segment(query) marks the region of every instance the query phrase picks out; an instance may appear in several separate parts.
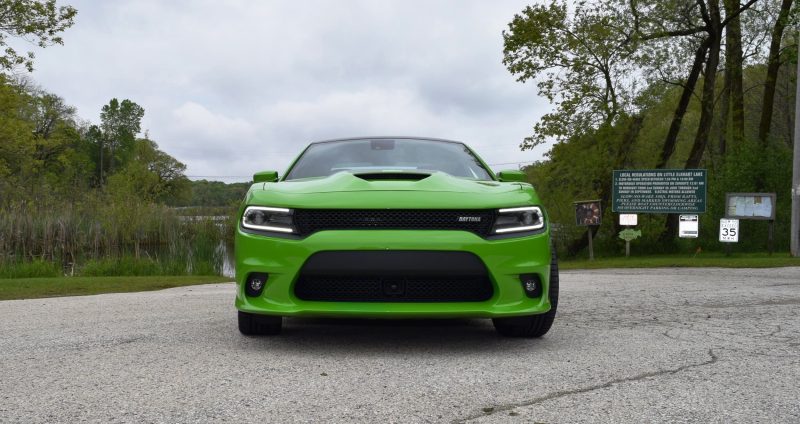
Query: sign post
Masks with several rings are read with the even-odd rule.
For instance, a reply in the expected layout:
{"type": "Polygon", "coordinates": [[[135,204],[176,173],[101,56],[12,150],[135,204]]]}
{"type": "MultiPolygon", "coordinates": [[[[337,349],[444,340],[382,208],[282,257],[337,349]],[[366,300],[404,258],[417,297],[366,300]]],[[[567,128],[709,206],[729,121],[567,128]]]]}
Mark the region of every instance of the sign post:
{"type": "Polygon", "coordinates": [[[581,201],[575,202],[576,222],[576,226],[587,226],[588,236],[589,260],[594,260],[593,245],[593,226],[600,226],[602,214],[600,200],[592,200],[590,201],[581,201]]]}
{"type": "MultiPolygon", "coordinates": [[[[629,230],[633,231],[628,227],[635,227],[638,223],[638,214],[619,214],[619,221],[620,225],[626,227],[626,228],[619,233],[619,237],[625,241],[625,249],[626,257],[629,257],[630,251],[630,241],[636,237],[631,238],[629,230]]],[[[638,231],[638,236],[641,236],[641,231],[638,231]]]]}
{"type": "Polygon", "coordinates": [[[629,228],[621,231],[618,236],[626,242],[626,257],[629,257],[630,251],[630,241],[634,240],[642,235],[641,230],[636,230],[629,228]]]}

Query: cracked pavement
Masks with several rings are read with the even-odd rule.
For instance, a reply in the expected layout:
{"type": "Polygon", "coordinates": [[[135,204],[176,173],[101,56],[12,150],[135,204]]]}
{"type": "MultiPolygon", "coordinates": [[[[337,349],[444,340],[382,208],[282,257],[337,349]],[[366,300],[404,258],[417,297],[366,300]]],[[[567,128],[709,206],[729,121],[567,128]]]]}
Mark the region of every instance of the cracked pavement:
{"type": "Polygon", "coordinates": [[[408,321],[291,319],[286,322],[285,334],[276,338],[246,338],[237,332],[233,284],[204,285],[151,292],[0,302],[0,422],[489,422],[632,422],[800,422],[800,268],[754,269],[704,269],[563,271],[559,311],[553,330],[542,339],[508,339],[496,336],[489,320],[408,321]]]}

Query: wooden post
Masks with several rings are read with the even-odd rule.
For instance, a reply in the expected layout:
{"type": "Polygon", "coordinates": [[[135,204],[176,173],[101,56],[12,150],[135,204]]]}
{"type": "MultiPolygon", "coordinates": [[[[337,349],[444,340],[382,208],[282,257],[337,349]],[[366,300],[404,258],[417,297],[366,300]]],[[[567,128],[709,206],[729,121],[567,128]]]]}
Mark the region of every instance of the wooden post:
{"type": "Polygon", "coordinates": [[[773,252],[773,247],[774,243],[773,242],[774,224],[774,220],[770,220],[769,222],[768,241],[768,247],[769,255],[771,256],[773,252]]]}
{"type": "Polygon", "coordinates": [[[589,260],[592,261],[594,260],[593,245],[593,241],[592,226],[588,226],[587,228],[588,232],[588,238],[589,256],[589,260]]]}

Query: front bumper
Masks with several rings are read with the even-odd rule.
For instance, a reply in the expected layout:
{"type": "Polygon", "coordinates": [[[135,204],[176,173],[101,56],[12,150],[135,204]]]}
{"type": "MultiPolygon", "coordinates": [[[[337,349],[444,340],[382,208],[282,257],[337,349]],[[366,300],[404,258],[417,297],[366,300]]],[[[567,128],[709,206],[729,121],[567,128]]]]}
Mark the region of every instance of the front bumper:
{"type": "Polygon", "coordinates": [[[324,231],[313,234],[302,240],[277,238],[236,231],[236,274],[237,288],[236,307],[243,312],[272,315],[306,317],[422,318],[451,318],[466,317],[485,318],[533,315],[550,311],[549,288],[551,254],[548,232],[523,237],[494,240],[486,240],[472,233],[460,231],[400,230],[368,230],[324,231]],[[294,285],[301,269],[311,255],[319,251],[391,251],[396,250],[469,252],[477,256],[485,265],[494,289],[492,296],[487,301],[471,302],[339,302],[302,300],[295,296],[294,285]],[[260,297],[245,297],[244,286],[247,275],[256,272],[270,274],[260,297]],[[543,288],[541,297],[531,298],[525,294],[519,278],[523,274],[538,274],[543,288]]]}

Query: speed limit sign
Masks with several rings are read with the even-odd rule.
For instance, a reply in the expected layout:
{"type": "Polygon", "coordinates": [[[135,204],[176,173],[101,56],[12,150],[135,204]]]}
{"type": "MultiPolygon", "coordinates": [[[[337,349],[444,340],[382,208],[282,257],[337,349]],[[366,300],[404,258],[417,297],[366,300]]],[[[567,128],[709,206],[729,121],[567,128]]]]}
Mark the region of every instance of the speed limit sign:
{"type": "Polygon", "coordinates": [[[720,219],[719,242],[738,242],[739,232],[739,219],[720,219]]]}

